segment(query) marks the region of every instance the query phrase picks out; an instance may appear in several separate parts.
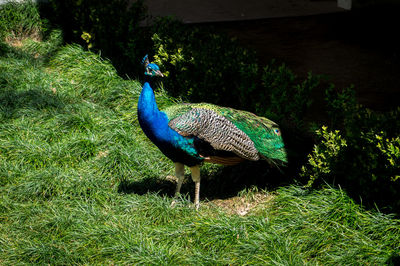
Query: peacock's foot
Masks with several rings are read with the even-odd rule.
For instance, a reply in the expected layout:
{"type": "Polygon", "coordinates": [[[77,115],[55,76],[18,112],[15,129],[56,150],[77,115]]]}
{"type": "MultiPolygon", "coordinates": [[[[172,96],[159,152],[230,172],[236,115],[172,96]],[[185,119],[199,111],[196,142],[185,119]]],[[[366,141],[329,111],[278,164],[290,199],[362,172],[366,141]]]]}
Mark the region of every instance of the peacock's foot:
{"type": "Polygon", "coordinates": [[[180,192],[175,192],[173,201],[171,203],[170,207],[173,208],[179,203],[180,196],[181,196],[180,192]]]}
{"type": "Polygon", "coordinates": [[[194,210],[198,211],[200,207],[200,203],[190,203],[188,207],[192,209],[196,209],[194,210]]]}
{"type": "MultiPolygon", "coordinates": [[[[178,203],[182,203],[179,199],[178,197],[180,196],[176,196],[173,200],[170,205],[170,208],[174,208],[180,204],[178,203]]],[[[195,211],[199,210],[200,206],[200,205],[199,201],[198,203],[189,204],[188,208],[193,208],[197,210],[195,211]]]]}

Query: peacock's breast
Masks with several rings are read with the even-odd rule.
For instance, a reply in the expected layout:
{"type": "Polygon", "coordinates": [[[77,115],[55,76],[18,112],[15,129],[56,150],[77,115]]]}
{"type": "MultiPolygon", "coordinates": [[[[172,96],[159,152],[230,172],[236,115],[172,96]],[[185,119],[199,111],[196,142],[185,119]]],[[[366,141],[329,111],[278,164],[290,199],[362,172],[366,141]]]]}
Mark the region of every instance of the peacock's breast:
{"type": "Polygon", "coordinates": [[[192,139],[181,136],[174,130],[169,127],[168,123],[169,121],[167,115],[159,110],[156,103],[154,93],[150,85],[146,82],[142,89],[141,95],[139,96],[138,109],[138,117],[139,123],[143,131],[150,140],[170,159],[175,162],[180,162],[186,165],[191,166],[199,164],[203,159],[198,153],[195,148],[192,139]]]}
{"type": "Polygon", "coordinates": [[[178,134],[175,130],[171,129],[168,125],[168,121],[167,117],[160,112],[160,114],[151,118],[144,116],[139,115],[139,122],[141,127],[143,131],[150,140],[159,148],[162,153],[174,162],[179,162],[189,166],[197,165],[203,161],[203,159],[198,153],[193,144],[193,139],[184,137],[178,134]]]}

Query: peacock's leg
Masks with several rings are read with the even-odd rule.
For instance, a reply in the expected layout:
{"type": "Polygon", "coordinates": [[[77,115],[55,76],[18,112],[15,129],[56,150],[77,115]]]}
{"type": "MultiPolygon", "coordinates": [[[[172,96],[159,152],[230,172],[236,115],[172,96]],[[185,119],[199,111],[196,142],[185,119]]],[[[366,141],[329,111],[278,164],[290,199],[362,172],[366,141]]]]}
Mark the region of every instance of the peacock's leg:
{"type": "Polygon", "coordinates": [[[198,164],[197,166],[191,167],[190,167],[192,179],[195,183],[195,196],[194,203],[197,210],[199,208],[199,204],[200,186],[200,168],[198,164]]]}
{"type": "Polygon", "coordinates": [[[177,178],[178,179],[175,193],[175,197],[177,197],[179,195],[180,191],[184,178],[184,165],[181,163],[175,163],[175,174],[177,178]]]}
{"type": "Polygon", "coordinates": [[[181,187],[183,182],[184,176],[184,165],[181,163],[175,163],[175,175],[178,180],[177,179],[177,184],[175,192],[175,198],[172,202],[171,205],[171,207],[174,207],[175,206],[177,202],[176,203],[176,198],[179,196],[181,187]]]}

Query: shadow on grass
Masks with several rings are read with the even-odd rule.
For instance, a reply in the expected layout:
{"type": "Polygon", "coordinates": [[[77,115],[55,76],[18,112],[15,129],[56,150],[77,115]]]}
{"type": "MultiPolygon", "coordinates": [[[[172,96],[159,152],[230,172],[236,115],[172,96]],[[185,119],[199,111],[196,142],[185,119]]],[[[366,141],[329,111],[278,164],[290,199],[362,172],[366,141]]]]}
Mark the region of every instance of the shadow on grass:
{"type": "MultiPolygon", "coordinates": [[[[31,73],[32,77],[28,77],[20,75],[12,75],[13,68],[6,68],[4,72],[0,73],[0,114],[4,120],[14,118],[17,112],[22,109],[42,110],[47,109],[64,109],[64,104],[61,98],[51,91],[49,87],[45,87],[47,82],[38,82],[40,78],[37,73],[33,73],[27,72],[27,75],[31,73]]],[[[50,53],[39,59],[32,54],[2,43],[0,46],[0,56],[4,56],[15,59],[21,59],[20,63],[24,64],[28,67],[36,66],[40,67],[44,62],[40,60],[46,60],[50,55],[50,53]]]]}
{"type": "Polygon", "coordinates": [[[385,263],[390,266],[400,265],[400,253],[392,253],[390,257],[389,257],[385,263]]]}
{"type": "MultiPolygon", "coordinates": [[[[291,179],[284,173],[284,169],[279,169],[275,167],[271,167],[267,162],[262,161],[258,162],[245,162],[234,166],[224,167],[218,171],[208,175],[205,171],[202,171],[201,187],[201,191],[200,195],[202,200],[224,199],[236,196],[241,191],[247,188],[256,187],[260,189],[265,189],[272,190],[277,187],[293,183],[293,179],[291,179]]],[[[137,181],[133,181],[125,180],[120,183],[118,189],[119,193],[134,193],[139,195],[143,195],[152,192],[165,196],[173,197],[176,185],[174,181],[161,177],[150,177],[137,181]]],[[[191,179],[190,175],[186,175],[181,190],[181,194],[189,194],[192,200],[194,197],[194,183],[191,179]]]]}
{"type": "Polygon", "coordinates": [[[173,196],[175,188],[175,183],[166,179],[162,179],[161,177],[149,177],[136,181],[122,180],[118,187],[118,193],[135,194],[142,195],[146,194],[150,192],[155,192],[163,196],[167,195],[168,196],[173,196]]]}
{"type": "Polygon", "coordinates": [[[36,110],[53,109],[63,109],[64,105],[58,96],[49,91],[47,91],[41,88],[36,88],[25,91],[15,91],[8,89],[0,91],[0,112],[3,118],[8,119],[15,118],[15,114],[21,109],[25,109],[26,108],[36,110]]]}
{"type": "MultiPolygon", "coordinates": [[[[209,172],[204,169],[201,172],[201,191],[200,196],[203,201],[206,197],[208,200],[219,199],[225,199],[236,196],[242,190],[254,187],[261,189],[273,190],[279,187],[300,182],[305,183],[309,180],[300,180],[298,176],[302,165],[307,161],[307,154],[312,150],[312,140],[303,137],[297,133],[293,132],[286,137],[285,142],[287,149],[289,163],[285,166],[278,167],[272,166],[267,161],[260,161],[254,162],[248,161],[232,166],[222,167],[216,171],[209,172]]],[[[176,182],[162,177],[155,176],[136,181],[123,180],[120,184],[118,190],[121,193],[133,193],[143,195],[150,192],[154,192],[164,196],[174,197],[176,182]]],[[[181,189],[181,194],[189,194],[192,200],[194,197],[194,183],[188,173],[181,189]]]]}

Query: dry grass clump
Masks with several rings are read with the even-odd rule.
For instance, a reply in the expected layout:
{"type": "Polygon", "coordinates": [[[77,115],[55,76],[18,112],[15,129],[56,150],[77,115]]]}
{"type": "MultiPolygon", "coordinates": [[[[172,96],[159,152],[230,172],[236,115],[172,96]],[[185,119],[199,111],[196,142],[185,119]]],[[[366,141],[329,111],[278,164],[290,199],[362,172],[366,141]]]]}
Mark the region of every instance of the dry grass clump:
{"type": "Polygon", "coordinates": [[[208,203],[209,206],[216,206],[222,209],[227,213],[231,215],[238,215],[243,216],[248,215],[252,213],[261,208],[267,208],[271,206],[270,202],[273,201],[274,197],[273,193],[261,192],[257,192],[248,197],[248,195],[244,196],[237,196],[226,199],[217,199],[213,200],[208,203]]]}

